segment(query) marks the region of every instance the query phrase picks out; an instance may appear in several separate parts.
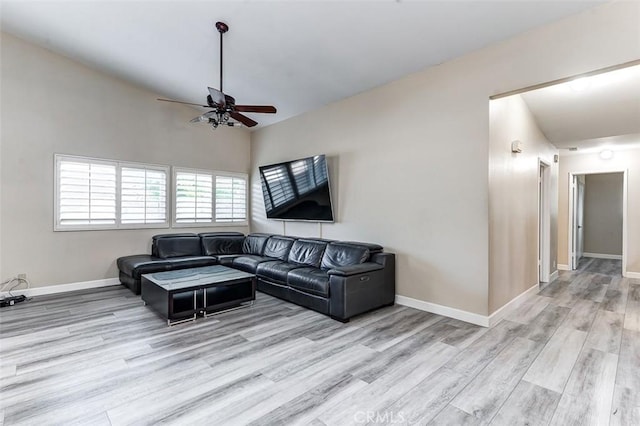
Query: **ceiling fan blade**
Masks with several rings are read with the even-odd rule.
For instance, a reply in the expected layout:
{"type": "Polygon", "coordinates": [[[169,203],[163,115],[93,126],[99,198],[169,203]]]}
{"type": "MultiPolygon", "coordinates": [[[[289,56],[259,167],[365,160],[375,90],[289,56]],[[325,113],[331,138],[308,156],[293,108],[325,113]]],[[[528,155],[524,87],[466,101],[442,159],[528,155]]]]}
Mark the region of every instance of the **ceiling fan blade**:
{"type": "Polygon", "coordinates": [[[233,111],[234,112],[230,112],[230,116],[244,125],[248,127],[253,127],[257,125],[258,123],[250,118],[241,114],[237,112],[233,111]]]}
{"type": "Polygon", "coordinates": [[[212,102],[216,105],[222,107],[226,106],[226,101],[225,96],[221,91],[211,87],[208,87],[208,90],[211,97],[212,102]]]}
{"type": "Polygon", "coordinates": [[[276,113],[277,111],[275,107],[273,106],[268,106],[248,105],[235,105],[235,110],[239,112],[243,112],[264,113],[276,113]]]}
{"type": "Polygon", "coordinates": [[[187,102],[174,100],[159,98],[157,98],[158,101],[162,101],[167,102],[177,103],[189,105],[199,106],[207,108],[210,106],[206,105],[202,105],[200,104],[187,102]]]}

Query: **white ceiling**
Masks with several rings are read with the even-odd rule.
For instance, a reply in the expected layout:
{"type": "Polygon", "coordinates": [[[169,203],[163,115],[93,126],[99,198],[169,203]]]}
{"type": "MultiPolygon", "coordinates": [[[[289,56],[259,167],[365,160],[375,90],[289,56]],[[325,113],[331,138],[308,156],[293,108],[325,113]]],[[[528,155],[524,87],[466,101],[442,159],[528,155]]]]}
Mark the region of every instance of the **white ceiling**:
{"type": "Polygon", "coordinates": [[[369,89],[534,28],[593,7],[604,1],[392,1],[329,2],[211,1],[56,1],[2,0],[0,25],[3,30],[150,89],[163,96],[194,102],[204,102],[207,85],[218,87],[218,34],[213,25],[219,19],[229,24],[230,30],[225,36],[225,92],[234,96],[239,104],[273,104],[279,109],[276,115],[249,114],[263,125],[270,124],[369,89]]]}
{"type": "Polygon", "coordinates": [[[565,83],[527,92],[521,95],[535,118],[538,125],[547,138],[558,148],[577,147],[581,149],[595,148],[607,145],[610,146],[636,144],[640,143],[640,65],[584,78],[578,81],[565,83]]]}

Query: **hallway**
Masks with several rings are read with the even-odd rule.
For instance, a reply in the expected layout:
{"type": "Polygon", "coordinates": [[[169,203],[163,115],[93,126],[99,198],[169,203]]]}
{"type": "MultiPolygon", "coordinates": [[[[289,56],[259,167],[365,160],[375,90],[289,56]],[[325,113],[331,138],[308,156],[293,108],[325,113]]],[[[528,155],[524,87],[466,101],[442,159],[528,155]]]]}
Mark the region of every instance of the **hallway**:
{"type": "Polygon", "coordinates": [[[622,277],[622,261],[620,260],[603,259],[597,258],[582,257],[578,263],[578,272],[582,272],[593,273],[615,277],[622,277]]]}
{"type": "MultiPolygon", "coordinates": [[[[616,425],[640,425],[640,280],[623,278],[621,274],[621,262],[617,260],[582,258],[577,271],[561,271],[559,278],[541,291],[508,320],[527,324],[525,334],[527,339],[547,342],[523,378],[523,383],[531,383],[546,390],[537,395],[558,401],[548,418],[555,425],[607,424],[616,425]]],[[[536,396],[532,393],[518,394],[517,390],[510,396],[528,405],[536,396]]],[[[547,420],[539,418],[539,424],[545,424],[547,420]]]]}

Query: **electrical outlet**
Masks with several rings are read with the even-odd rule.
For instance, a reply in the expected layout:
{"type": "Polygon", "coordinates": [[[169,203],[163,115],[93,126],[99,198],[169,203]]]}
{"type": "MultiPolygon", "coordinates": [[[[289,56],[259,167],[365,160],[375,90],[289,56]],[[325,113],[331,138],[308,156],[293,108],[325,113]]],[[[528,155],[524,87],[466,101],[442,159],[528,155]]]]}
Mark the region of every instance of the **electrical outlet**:
{"type": "Polygon", "coordinates": [[[27,274],[25,273],[20,273],[22,274],[18,274],[17,278],[21,280],[26,280],[27,276],[27,274]]]}

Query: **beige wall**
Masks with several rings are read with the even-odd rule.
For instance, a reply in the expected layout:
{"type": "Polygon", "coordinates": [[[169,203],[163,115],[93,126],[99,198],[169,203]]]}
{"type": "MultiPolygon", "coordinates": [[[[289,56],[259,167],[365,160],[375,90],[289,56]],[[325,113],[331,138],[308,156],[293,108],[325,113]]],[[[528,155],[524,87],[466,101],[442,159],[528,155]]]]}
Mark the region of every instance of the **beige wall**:
{"type": "MultiPolygon", "coordinates": [[[[316,224],[286,225],[288,233],[378,242],[397,254],[397,294],[482,315],[489,315],[489,96],[496,94],[640,58],[640,41],[637,36],[640,4],[618,2],[611,3],[396,81],[258,131],[252,135],[252,170],[257,171],[257,165],[322,153],[333,157],[334,194],[337,199],[337,223],[320,227],[316,224]]],[[[252,231],[283,232],[283,223],[265,220],[259,182],[254,172],[252,182],[252,231]]]]}
{"type": "MultiPolygon", "coordinates": [[[[236,129],[220,129],[214,132],[207,126],[190,125],[187,121],[197,114],[195,109],[155,101],[157,95],[95,71],[75,62],[32,45],[6,34],[2,34],[1,57],[1,123],[0,241],[3,247],[0,268],[2,280],[25,272],[34,286],[39,286],[116,277],[115,259],[123,255],[149,252],[150,238],[153,234],[168,232],[183,232],[184,229],[160,229],[72,232],[53,232],[54,153],[58,153],[240,172],[249,172],[249,132],[236,129]]],[[[187,231],[199,232],[206,229],[195,228],[187,231]]]]}
{"type": "Polygon", "coordinates": [[[585,176],[584,212],[584,252],[594,254],[622,255],[623,201],[623,173],[604,173],[602,174],[591,174],[585,176]]]}
{"type": "Polygon", "coordinates": [[[550,255],[548,260],[551,272],[556,271],[557,247],[557,184],[558,168],[552,157],[559,152],[544,136],[521,96],[515,95],[490,102],[489,200],[489,311],[493,312],[517,296],[538,283],[538,191],[539,159],[550,166],[549,192],[550,210],[550,255]],[[515,140],[522,141],[522,153],[511,153],[511,143],[515,140]]]}
{"type": "Polygon", "coordinates": [[[626,272],[640,274],[640,148],[614,152],[614,158],[607,160],[602,160],[597,152],[584,154],[561,156],[559,166],[559,201],[558,224],[558,264],[563,265],[568,265],[569,255],[568,233],[569,205],[569,173],[578,174],[600,172],[627,171],[627,221],[626,225],[627,259],[626,272]]]}

